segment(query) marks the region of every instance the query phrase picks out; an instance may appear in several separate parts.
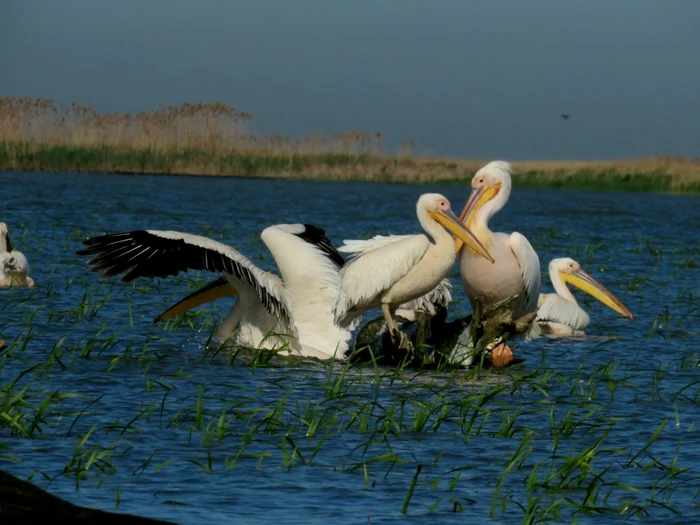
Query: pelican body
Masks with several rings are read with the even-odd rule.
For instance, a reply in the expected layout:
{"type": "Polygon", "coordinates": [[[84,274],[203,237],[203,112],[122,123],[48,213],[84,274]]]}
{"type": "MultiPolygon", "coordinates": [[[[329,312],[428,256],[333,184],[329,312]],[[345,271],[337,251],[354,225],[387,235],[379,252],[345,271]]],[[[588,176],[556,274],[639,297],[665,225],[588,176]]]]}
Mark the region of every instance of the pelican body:
{"type": "Polygon", "coordinates": [[[29,265],[27,260],[23,253],[13,249],[9,236],[9,230],[5,222],[0,222],[0,287],[34,287],[35,283],[33,279],[28,276],[29,270],[29,265]]]}
{"type": "Polygon", "coordinates": [[[424,194],[418,199],[416,211],[419,222],[427,234],[377,236],[366,241],[346,240],[338,251],[352,253],[355,257],[344,266],[340,273],[342,279],[339,296],[335,308],[335,318],[342,325],[353,319],[354,315],[373,308],[381,308],[394,343],[400,345],[406,342],[406,338],[398,330],[394,317],[399,306],[414,300],[432,291],[448,274],[456,258],[456,249],[452,233],[482,257],[493,261],[489,253],[469,230],[463,226],[451,210],[449,201],[441,194],[424,194]],[[434,244],[430,242],[428,235],[432,238],[434,244]]]}
{"type": "Polygon", "coordinates": [[[112,234],[84,240],[88,247],[76,253],[80,255],[100,254],[89,262],[91,271],[104,271],[105,278],[130,270],[121,280],[127,283],[139,277],[164,277],[188,270],[205,270],[220,273],[220,278],[186,297],[158,316],[153,322],[172,317],[196,306],[220,297],[238,295],[237,302],[218,328],[217,337],[223,341],[235,334],[235,344],[253,348],[286,349],[290,354],[325,359],[344,355],[351,335],[348,327],[340,327],[335,323],[332,310],[340,285],[339,271],[344,262],[321,229],[309,224],[279,224],[265,229],[260,236],[274,258],[282,277],[263,271],[233,248],[205,237],[172,231],[146,230],[112,234]]]}
{"type": "Polygon", "coordinates": [[[448,278],[444,278],[436,287],[424,295],[418,298],[401,305],[396,309],[396,314],[407,321],[416,321],[420,313],[434,317],[440,310],[447,310],[452,300],[452,285],[448,278]]]}
{"type": "Polygon", "coordinates": [[[549,262],[549,275],[556,294],[540,294],[537,321],[542,333],[560,336],[585,335],[584,329],[588,326],[590,319],[586,312],[579,306],[575,298],[567,286],[567,282],[591,295],[613,310],[631,319],[635,318],[630,311],[610,292],[601,284],[580,268],[580,264],[571,258],[558,258],[549,262]]]}
{"type": "Polygon", "coordinates": [[[519,296],[511,305],[514,320],[536,311],[540,288],[540,265],[538,256],[525,236],[517,232],[509,234],[491,231],[488,224],[491,217],[504,207],[508,200],[511,190],[511,165],[503,161],[493,161],[477,171],[472,180],[472,192],[460,218],[495,259],[495,263],[491,264],[468,246],[463,247],[460,239],[456,241],[460,254],[460,273],[463,286],[473,308],[477,301],[484,307],[491,305],[515,295],[519,296]]]}

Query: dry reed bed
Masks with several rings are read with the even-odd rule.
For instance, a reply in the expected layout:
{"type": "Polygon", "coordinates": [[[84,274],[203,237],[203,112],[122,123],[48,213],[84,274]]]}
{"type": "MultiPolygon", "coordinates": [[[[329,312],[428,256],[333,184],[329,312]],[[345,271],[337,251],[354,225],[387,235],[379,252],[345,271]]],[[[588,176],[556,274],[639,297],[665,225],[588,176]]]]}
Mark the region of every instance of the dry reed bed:
{"type": "MultiPolygon", "coordinates": [[[[387,154],[383,134],[358,131],[295,138],[257,132],[251,115],[221,103],[199,104],[184,103],[150,112],[130,113],[99,113],[91,107],[74,103],[69,107],[57,106],[50,100],[21,97],[0,98],[0,169],[39,171],[77,171],[242,176],[306,179],[357,180],[388,182],[437,182],[466,183],[474,172],[491,159],[439,159],[413,156],[413,142],[406,142],[392,155],[387,154]]],[[[700,160],[657,155],[647,158],[612,161],[514,161],[515,183],[523,186],[595,189],[620,189],[690,193],[700,193],[700,160]]]]}

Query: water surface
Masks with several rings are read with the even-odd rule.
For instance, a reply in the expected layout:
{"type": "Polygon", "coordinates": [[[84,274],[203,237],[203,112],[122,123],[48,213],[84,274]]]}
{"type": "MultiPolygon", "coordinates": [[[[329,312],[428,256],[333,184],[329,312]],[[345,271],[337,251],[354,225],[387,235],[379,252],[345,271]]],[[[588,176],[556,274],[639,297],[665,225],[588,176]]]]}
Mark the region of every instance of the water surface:
{"type": "MultiPolygon", "coordinates": [[[[695,424],[699,417],[700,310],[697,233],[700,228],[700,207],[696,198],[633,193],[515,190],[510,202],[491,222],[492,230],[521,232],[528,237],[542,259],[543,291],[552,291],[545,273],[549,259],[568,255],[615,293],[637,317],[632,322],[578,293],[592,320],[586,338],[531,341],[515,349],[526,362],[488,380],[460,382],[464,374],[413,373],[391,382],[380,378],[390,371],[354,370],[338,382],[341,367],[304,363],[268,368],[252,367],[204,349],[209,333],[234,300],[220,300],[182,324],[152,324],[153,317],[211,275],[194,273],[171,279],[124,284],[86,272],[86,259],[74,254],[85,237],[102,233],[149,228],[199,233],[230,244],[266,270],[274,270],[274,262],[258,235],[269,224],[303,222],[322,227],[333,242],[379,234],[418,232],[414,203],[422,192],[444,192],[458,213],[469,195],[467,187],[89,174],[36,174],[0,172],[3,202],[0,220],[9,223],[13,245],[28,257],[36,290],[0,290],[1,336],[15,346],[2,358],[1,381],[28,403],[21,409],[23,433],[8,423],[1,427],[0,467],[78,504],[188,523],[210,520],[221,523],[324,523],[333,518],[343,523],[455,523],[476,520],[519,521],[530,498],[547,494],[538,510],[557,504],[565,521],[596,492],[596,511],[578,518],[585,522],[603,514],[607,522],[642,517],[697,519],[700,451],[695,424]],[[503,387],[479,411],[464,400],[480,390],[503,387]],[[421,469],[406,517],[400,511],[419,464],[421,469]],[[579,461],[566,472],[567,459],[592,449],[591,462],[579,461]],[[526,488],[535,470],[539,482],[552,475],[550,482],[536,491],[526,488]],[[52,392],[80,397],[52,398],[42,416],[37,407],[52,392]],[[421,406],[438,407],[423,427],[419,423],[421,406]],[[288,464],[294,442],[305,457],[288,464]],[[314,433],[309,422],[323,412],[326,417],[314,433]],[[666,418],[667,423],[649,448],[643,448],[666,418]],[[88,466],[82,477],[76,476],[76,462],[88,466]],[[437,425],[441,406],[450,413],[437,425]]],[[[456,265],[451,276],[455,294],[451,317],[469,313],[456,265]]]]}

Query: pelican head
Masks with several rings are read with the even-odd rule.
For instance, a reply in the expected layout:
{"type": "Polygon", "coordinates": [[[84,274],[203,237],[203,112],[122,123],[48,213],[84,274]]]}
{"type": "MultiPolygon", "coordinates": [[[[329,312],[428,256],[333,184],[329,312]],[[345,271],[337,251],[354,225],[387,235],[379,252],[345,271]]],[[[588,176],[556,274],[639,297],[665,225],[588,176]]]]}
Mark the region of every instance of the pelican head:
{"type": "Polygon", "coordinates": [[[610,292],[601,284],[581,269],[580,264],[571,258],[558,258],[551,261],[549,265],[549,270],[550,276],[558,274],[562,281],[570,284],[594,297],[607,306],[617,312],[631,319],[634,318],[633,314],[610,292]]]}
{"type": "MultiPolygon", "coordinates": [[[[478,170],[472,179],[472,192],[460,216],[460,221],[470,228],[476,214],[481,210],[485,213],[484,224],[494,214],[504,206],[508,199],[511,187],[511,164],[505,161],[493,161],[478,170]]],[[[463,242],[457,238],[455,242],[457,251],[461,250],[463,242]]]]}
{"type": "Polygon", "coordinates": [[[472,180],[472,192],[460,217],[462,222],[469,227],[476,213],[482,208],[487,210],[487,217],[491,216],[502,208],[506,202],[511,188],[511,175],[512,169],[510,163],[503,161],[492,161],[477,171],[472,180]]]}
{"type": "Polygon", "coordinates": [[[461,222],[451,210],[451,206],[447,198],[440,194],[423,194],[419,199],[417,205],[417,214],[422,225],[426,231],[430,232],[430,227],[427,223],[426,219],[431,218],[441,225],[458,239],[474,250],[478,254],[487,259],[493,263],[494,259],[473,233],[466,227],[461,222]]]}

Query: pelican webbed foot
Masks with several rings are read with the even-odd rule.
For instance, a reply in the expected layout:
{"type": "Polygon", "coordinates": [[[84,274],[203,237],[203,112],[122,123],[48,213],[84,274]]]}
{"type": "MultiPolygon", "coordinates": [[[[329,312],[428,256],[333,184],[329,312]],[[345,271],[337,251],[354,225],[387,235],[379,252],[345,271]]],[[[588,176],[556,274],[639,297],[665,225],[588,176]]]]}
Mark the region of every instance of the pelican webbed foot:
{"type": "Polygon", "coordinates": [[[406,352],[412,356],[413,352],[413,345],[408,336],[397,328],[390,331],[391,340],[393,344],[397,349],[402,350],[406,352]]]}

